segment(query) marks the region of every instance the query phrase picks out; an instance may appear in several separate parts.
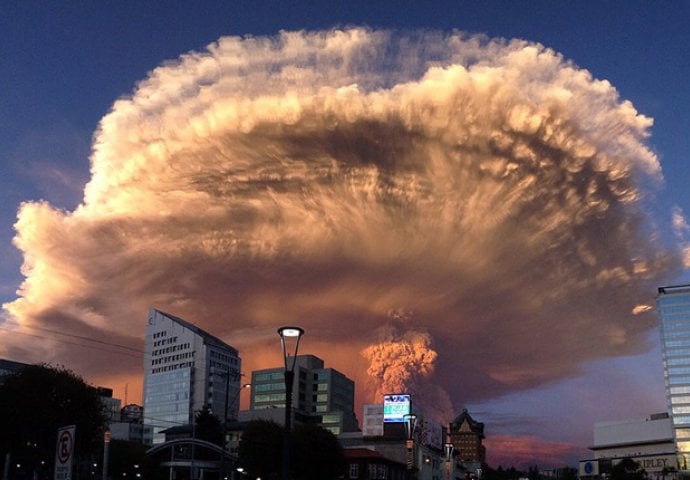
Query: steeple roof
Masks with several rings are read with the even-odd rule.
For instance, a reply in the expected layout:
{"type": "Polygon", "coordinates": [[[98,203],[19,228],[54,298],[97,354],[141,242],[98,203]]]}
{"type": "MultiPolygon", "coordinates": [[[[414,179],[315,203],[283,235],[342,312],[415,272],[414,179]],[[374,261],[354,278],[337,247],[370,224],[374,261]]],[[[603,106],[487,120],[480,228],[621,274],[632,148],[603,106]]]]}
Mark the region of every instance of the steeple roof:
{"type": "Polygon", "coordinates": [[[472,432],[479,434],[483,436],[484,428],[484,423],[478,422],[473,419],[468,412],[467,409],[463,409],[461,413],[455,418],[451,424],[451,430],[458,431],[461,427],[466,422],[472,432]]]}

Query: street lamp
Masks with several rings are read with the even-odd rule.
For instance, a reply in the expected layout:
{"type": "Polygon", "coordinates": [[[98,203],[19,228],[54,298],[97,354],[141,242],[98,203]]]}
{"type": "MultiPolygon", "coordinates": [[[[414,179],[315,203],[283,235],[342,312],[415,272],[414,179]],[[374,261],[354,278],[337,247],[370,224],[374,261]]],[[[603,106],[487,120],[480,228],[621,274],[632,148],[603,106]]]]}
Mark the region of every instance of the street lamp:
{"type": "MultiPolygon", "coordinates": [[[[243,389],[251,387],[253,385],[250,383],[245,383],[240,387],[230,403],[230,405],[234,406],[238,399],[243,389]]],[[[225,411],[226,413],[225,418],[227,422],[227,413],[228,405],[226,405],[225,411]]],[[[236,420],[238,420],[236,416],[231,419],[236,420]]],[[[227,395],[226,397],[226,404],[227,402],[227,395]]]]}
{"type": "Polygon", "coordinates": [[[412,470],[414,465],[414,434],[416,426],[417,420],[417,416],[414,414],[405,414],[403,417],[407,438],[406,446],[407,448],[407,470],[412,470]]]}
{"type": "Polygon", "coordinates": [[[289,476],[290,436],[292,416],[291,414],[294,377],[294,371],[299,344],[301,337],[304,333],[303,329],[299,327],[289,326],[280,327],[277,332],[281,339],[281,343],[284,362],[285,404],[285,411],[282,471],[282,480],[288,480],[289,476]],[[294,344],[294,352],[291,346],[294,344]]]}
{"type": "MultiPolygon", "coordinates": [[[[223,454],[221,458],[221,474],[225,480],[228,476],[224,476],[225,472],[225,455],[228,450],[228,444],[227,425],[228,419],[227,415],[228,407],[228,389],[226,385],[226,392],[224,414],[222,426],[222,442],[223,454]]],[[[230,403],[231,405],[235,405],[235,403],[239,397],[243,389],[253,386],[249,383],[245,383],[240,387],[230,403]]],[[[233,420],[237,420],[237,418],[233,418],[233,420]]],[[[229,378],[228,383],[229,385],[229,378]]]]}
{"type": "Polygon", "coordinates": [[[454,448],[453,443],[445,443],[444,446],[445,451],[446,469],[446,480],[450,480],[451,476],[451,465],[454,448]]]}
{"type": "MultiPolygon", "coordinates": [[[[225,472],[226,435],[228,417],[229,399],[229,390],[231,375],[237,381],[243,374],[235,370],[231,370],[229,367],[225,372],[215,372],[214,374],[224,377],[225,381],[225,394],[224,407],[222,419],[222,445],[223,452],[221,458],[220,476],[224,476],[225,472]]],[[[237,394],[233,397],[232,406],[239,395],[239,394],[245,386],[244,384],[238,391],[237,394]]]]}
{"type": "Polygon", "coordinates": [[[102,480],[107,480],[108,478],[109,455],[109,451],[111,439],[111,433],[109,430],[104,433],[104,444],[103,461],[102,480]]]}

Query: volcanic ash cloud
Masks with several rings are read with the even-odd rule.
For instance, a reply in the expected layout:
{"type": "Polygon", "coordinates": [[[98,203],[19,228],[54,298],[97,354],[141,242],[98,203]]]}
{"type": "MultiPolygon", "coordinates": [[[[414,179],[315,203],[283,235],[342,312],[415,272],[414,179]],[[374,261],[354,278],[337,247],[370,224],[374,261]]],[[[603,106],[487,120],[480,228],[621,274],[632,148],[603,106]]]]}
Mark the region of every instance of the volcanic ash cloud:
{"type": "MultiPolygon", "coordinates": [[[[649,301],[658,282],[680,261],[680,249],[660,247],[654,225],[646,220],[643,202],[661,183],[660,164],[645,143],[652,120],[639,114],[608,82],[596,79],[545,47],[522,41],[495,41],[463,35],[419,32],[410,36],[364,29],[284,33],[274,37],[222,38],[201,53],[189,53],[156,69],[103,118],[96,133],[83,203],[71,213],[44,203],[25,203],[19,210],[15,243],[23,253],[25,279],[17,299],[3,308],[23,326],[42,325],[106,335],[135,346],[141,341],[147,307],[154,306],[191,320],[240,347],[247,366],[268,366],[250,355],[254,345],[273,341],[277,324],[296,323],[304,327],[313,346],[344,348],[350,358],[383,359],[383,351],[414,341],[434,352],[434,368],[419,378],[443,386],[456,404],[525,388],[577,373],[579,363],[602,356],[628,354],[644,348],[644,334],[655,325],[652,314],[631,315],[635,306],[649,301]],[[416,312],[410,319],[394,323],[388,313],[399,308],[416,312]],[[382,328],[396,331],[393,336],[379,337],[382,328]]],[[[370,364],[370,373],[336,365],[359,382],[380,382],[386,367],[370,364]]],[[[129,369],[139,360],[82,363],[86,371],[129,369]]],[[[77,362],[80,353],[61,344],[45,347],[64,362],[77,362]]]]}

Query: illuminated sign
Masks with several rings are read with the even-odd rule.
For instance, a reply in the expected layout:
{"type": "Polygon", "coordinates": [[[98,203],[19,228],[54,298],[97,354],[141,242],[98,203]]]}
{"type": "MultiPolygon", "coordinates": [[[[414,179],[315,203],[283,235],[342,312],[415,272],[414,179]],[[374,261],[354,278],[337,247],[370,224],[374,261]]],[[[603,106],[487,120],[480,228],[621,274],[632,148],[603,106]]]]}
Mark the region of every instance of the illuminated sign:
{"type": "Polygon", "coordinates": [[[410,414],[410,395],[400,394],[392,394],[388,395],[384,395],[384,409],[383,418],[384,422],[404,422],[404,415],[410,414]]]}

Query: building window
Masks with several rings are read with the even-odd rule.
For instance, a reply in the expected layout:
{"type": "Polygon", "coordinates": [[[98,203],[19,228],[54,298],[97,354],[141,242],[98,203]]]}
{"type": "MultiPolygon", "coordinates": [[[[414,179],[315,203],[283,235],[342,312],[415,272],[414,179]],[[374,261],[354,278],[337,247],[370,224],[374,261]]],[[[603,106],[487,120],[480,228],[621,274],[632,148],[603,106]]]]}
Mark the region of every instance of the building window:
{"type": "Polygon", "coordinates": [[[359,464],[357,463],[352,463],[350,464],[349,465],[349,479],[358,479],[359,477],[359,464]]]}

